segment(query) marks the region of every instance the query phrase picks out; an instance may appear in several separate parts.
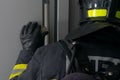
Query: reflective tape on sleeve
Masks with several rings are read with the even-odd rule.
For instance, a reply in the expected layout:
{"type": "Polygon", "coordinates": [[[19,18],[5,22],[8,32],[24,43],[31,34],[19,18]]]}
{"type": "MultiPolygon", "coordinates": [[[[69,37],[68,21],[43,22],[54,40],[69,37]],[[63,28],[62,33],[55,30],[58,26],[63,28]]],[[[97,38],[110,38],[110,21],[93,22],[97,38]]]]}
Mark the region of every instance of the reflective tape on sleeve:
{"type": "Polygon", "coordinates": [[[23,71],[27,69],[27,64],[16,64],[13,68],[12,72],[9,78],[9,80],[17,76],[20,76],[23,72],[23,71]]]}
{"type": "Polygon", "coordinates": [[[17,72],[19,73],[12,74],[10,75],[9,80],[17,76],[19,76],[23,73],[21,72],[17,72]]]}
{"type": "Polygon", "coordinates": [[[16,64],[13,69],[13,70],[20,69],[26,69],[27,68],[27,64],[16,64]]]}

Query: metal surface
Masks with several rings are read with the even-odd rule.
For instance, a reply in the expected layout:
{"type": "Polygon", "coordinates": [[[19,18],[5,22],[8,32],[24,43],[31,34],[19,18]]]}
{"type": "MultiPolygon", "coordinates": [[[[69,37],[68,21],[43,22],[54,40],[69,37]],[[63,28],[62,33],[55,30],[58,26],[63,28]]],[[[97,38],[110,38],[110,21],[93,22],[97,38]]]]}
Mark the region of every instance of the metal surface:
{"type": "Polygon", "coordinates": [[[70,1],[69,4],[70,2],[69,6],[70,4],[69,9],[69,32],[70,32],[79,27],[81,26],[79,26],[80,18],[80,14],[81,16],[80,11],[79,0],[68,0],[70,1]]]}
{"type": "Polygon", "coordinates": [[[69,25],[68,27],[69,23],[69,0],[49,0],[49,7],[50,5],[49,10],[50,8],[49,13],[50,16],[49,17],[50,24],[49,28],[49,32],[50,36],[49,34],[50,38],[49,36],[50,42],[50,43],[55,42],[59,40],[64,38],[68,33],[69,27],[68,29],[69,25]]]}
{"type": "Polygon", "coordinates": [[[69,27],[68,23],[69,25],[69,0],[57,0],[57,41],[64,38],[68,33],[69,28],[67,27],[69,27]]]}
{"type": "MultiPolygon", "coordinates": [[[[47,28],[45,29],[48,29],[49,32],[49,0],[43,0],[43,26],[47,28]]],[[[45,44],[46,46],[49,42],[49,35],[46,35],[45,38],[45,44]]]]}

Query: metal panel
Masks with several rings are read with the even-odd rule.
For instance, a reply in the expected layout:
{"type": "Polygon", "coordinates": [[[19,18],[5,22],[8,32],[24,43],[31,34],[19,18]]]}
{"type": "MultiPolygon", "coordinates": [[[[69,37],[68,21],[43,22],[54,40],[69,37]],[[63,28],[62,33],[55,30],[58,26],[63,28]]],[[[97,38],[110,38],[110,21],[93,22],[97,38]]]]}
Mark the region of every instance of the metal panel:
{"type": "Polygon", "coordinates": [[[49,29],[49,43],[50,43],[54,42],[55,38],[54,34],[55,36],[55,27],[54,29],[55,25],[55,0],[49,0],[49,27],[48,25],[49,29]]]}
{"type": "Polygon", "coordinates": [[[58,3],[57,8],[57,41],[64,38],[68,33],[68,29],[69,17],[69,0],[57,0],[57,5],[58,3]]]}
{"type": "Polygon", "coordinates": [[[81,26],[79,26],[80,18],[80,13],[79,0],[70,0],[69,4],[70,2],[70,6],[69,9],[70,7],[69,14],[69,24],[70,32],[75,29],[81,26]]]}
{"type": "Polygon", "coordinates": [[[49,21],[49,26],[48,24],[49,32],[49,41],[50,43],[55,42],[61,39],[62,39],[67,35],[68,31],[69,16],[69,0],[49,0],[49,13],[48,11],[49,15],[49,19],[48,17],[49,21]]]}
{"type": "MultiPolygon", "coordinates": [[[[49,31],[49,26],[48,28],[49,24],[49,0],[43,0],[43,22],[44,28],[45,26],[47,30],[48,29],[49,31]]],[[[45,38],[45,44],[46,46],[49,42],[49,35],[46,35],[45,38]]]]}

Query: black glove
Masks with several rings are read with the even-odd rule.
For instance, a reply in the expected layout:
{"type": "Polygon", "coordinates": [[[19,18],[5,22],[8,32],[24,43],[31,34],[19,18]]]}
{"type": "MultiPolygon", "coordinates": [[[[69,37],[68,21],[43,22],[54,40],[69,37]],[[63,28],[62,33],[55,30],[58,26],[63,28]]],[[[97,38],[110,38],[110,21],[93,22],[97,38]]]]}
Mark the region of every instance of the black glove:
{"type": "Polygon", "coordinates": [[[27,50],[31,50],[34,51],[39,47],[40,47],[44,45],[44,38],[47,33],[49,32],[44,30],[45,31],[42,31],[42,27],[36,22],[29,22],[28,24],[23,27],[20,34],[20,38],[23,48],[23,49],[27,50]]]}

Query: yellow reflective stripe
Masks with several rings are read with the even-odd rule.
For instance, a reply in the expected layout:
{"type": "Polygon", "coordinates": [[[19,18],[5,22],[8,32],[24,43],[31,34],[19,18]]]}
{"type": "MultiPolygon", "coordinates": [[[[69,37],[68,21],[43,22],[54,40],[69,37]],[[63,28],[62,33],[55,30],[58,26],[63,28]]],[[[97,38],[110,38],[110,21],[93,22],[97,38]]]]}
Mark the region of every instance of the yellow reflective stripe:
{"type": "Polygon", "coordinates": [[[13,69],[13,71],[9,78],[10,79],[11,79],[17,76],[20,76],[25,69],[27,68],[27,64],[16,64],[13,69]]]}
{"type": "Polygon", "coordinates": [[[27,68],[27,64],[16,64],[13,69],[13,70],[20,69],[26,69],[27,68]]]}
{"type": "Polygon", "coordinates": [[[115,17],[120,19],[120,11],[117,11],[115,17]]]}
{"type": "Polygon", "coordinates": [[[88,17],[103,17],[107,16],[107,10],[105,9],[91,9],[93,10],[88,10],[88,17]]]}
{"type": "Polygon", "coordinates": [[[11,74],[9,78],[9,80],[17,76],[19,76],[23,73],[21,72],[19,72],[15,74],[11,74]]]}

